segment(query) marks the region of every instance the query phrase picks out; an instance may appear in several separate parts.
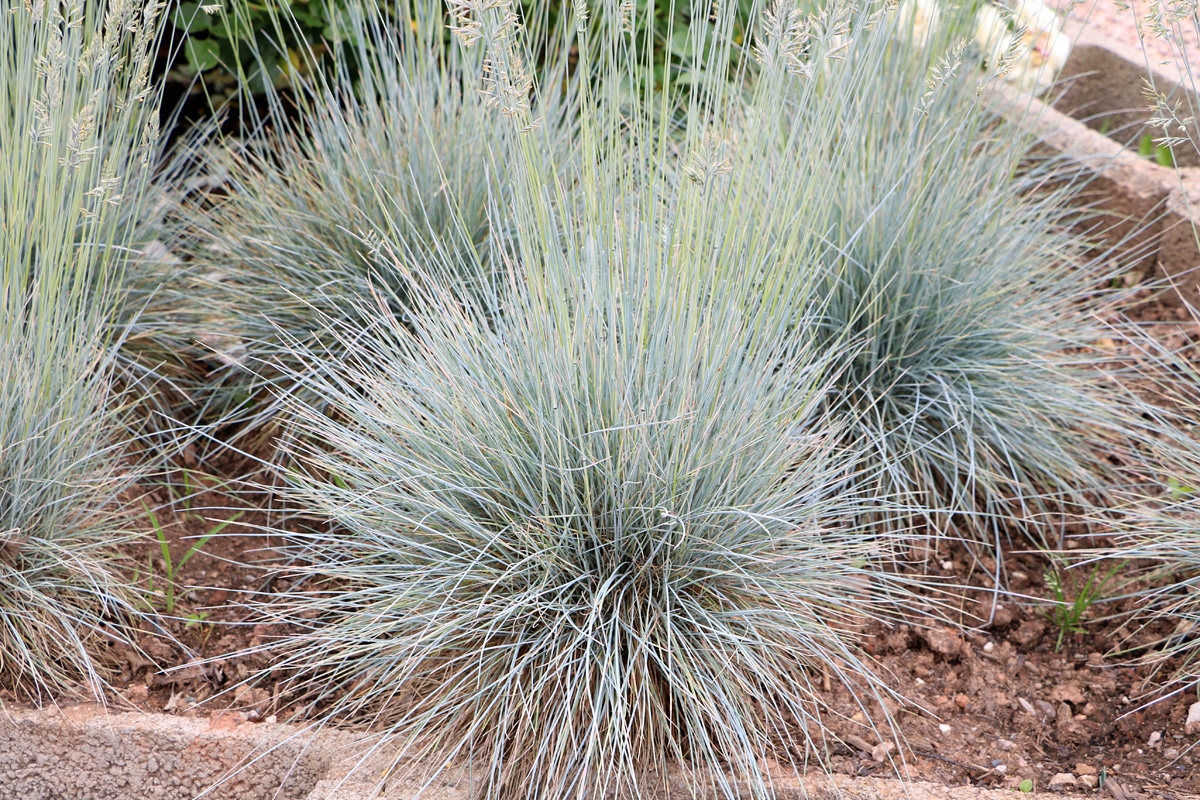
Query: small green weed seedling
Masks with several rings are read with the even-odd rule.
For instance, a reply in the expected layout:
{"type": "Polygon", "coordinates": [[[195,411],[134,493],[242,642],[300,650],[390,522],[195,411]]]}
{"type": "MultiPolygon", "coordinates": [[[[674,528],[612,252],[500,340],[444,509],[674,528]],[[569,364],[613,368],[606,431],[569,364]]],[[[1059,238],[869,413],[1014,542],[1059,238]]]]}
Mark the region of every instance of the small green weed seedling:
{"type": "Polygon", "coordinates": [[[1065,638],[1071,634],[1087,632],[1083,623],[1084,617],[1092,604],[1102,596],[1103,589],[1119,570],[1124,566],[1124,562],[1117,563],[1102,574],[1102,567],[1098,564],[1077,591],[1070,597],[1073,582],[1066,578],[1066,570],[1053,560],[1044,573],[1045,584],[1053,595],[1054,606],[1045,616],[1058,627],[1058,635],[1055,646],[1055,652],[1061,650],[1065,638]]]}
{"type": "Polygon", "coordinates": [[[191,516],[194,510],[194,503],[197,497],[206,492],[219,492],[229,486],[229,480],[217,480],[212,476],[200,471],[187,468],[180,470],[181,479],[180,484],[171,479],[164,484],[170,496],[172,505],[177,509],[181,509],[185,518],[191,516]]]}
{"type": "Polygon", "coordinates": [[[206,611],[193,611],[183,615],[185,630],[195,630],[202,642],[207,643],[214,629],[214,625],[209,620],[209,613],[206,611]]]}
{"type": "Polygon", "coordinates": [[[196,611],[184,615],[185,623],[185,628],[190,628],[197,625],[201,625],[205,623],[209,616],[208,612],[202,611],[196,611]]]}
{"type": "MultiPolygon", "coordinates": [[[[164,565],[165,574],[163,611],[169,615],[174,613],[176,594],[176,576],[187,562],[227,526],[242,516],[242,511],[218,523],[205,534],[192,543],[178,561],[174,561],[170,549],[170,545],[163,526],[154,512],[143,501],[143,506],[154,530],[164,565]]],[[[152,554],[148,560],[148,585],[151,592],[156,592],[153,575],[152,554]]],[[[188,614],[189,626],[203,621],[207,614],[188,614]]]]}
{"type": "Polygon", "coordinates": [[[1032,793],[1034,789],[1034,782],[1030,779],[1024,779],[1018,786],[1018,791],[1025,793],[1032,793]]]}
{"type": "MultiPolygon", "coordinates": [[[[183,493],[179,500],[182,504],[186,515],[190,514],[192,510],[193,489],[190,477],[191,471],[186,469],[182,471],[183,485],[183,493]]],[[[172,493],[174,497],[174,491],[172,493]]]]}

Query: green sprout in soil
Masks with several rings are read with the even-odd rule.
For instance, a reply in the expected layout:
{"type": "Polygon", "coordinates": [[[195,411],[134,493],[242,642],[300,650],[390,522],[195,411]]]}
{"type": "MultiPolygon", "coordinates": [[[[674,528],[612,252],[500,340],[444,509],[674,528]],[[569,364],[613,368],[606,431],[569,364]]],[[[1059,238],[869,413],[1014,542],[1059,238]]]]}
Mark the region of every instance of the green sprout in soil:
{"type": "Polygon", "coordinates": [[[1074,586],[1071,578],[1074,574],[1052,559],[1044,574],[1045,583],[1052,594],[1053,607],[1044,615],[1059,629],[1054,651],[1059,652],[1067,637],[1079,633],[1086,633],[1085,618],[1092,605],[1103,597],[1105,587],[1123,566],[1124,562],[1118,563],[1105,570],[1102,565],[1096,565],[1080,586],[1074,586]]]}
{"type": "MultiPolygon", "coordinates": [[[[164,568],[163,610],[169,615],[174,614],[176,602],[177,575],[187,562],[195,555],[213,538],[242,515],[240,512],[216,524],[206,533],[195,540],[176,562],[172,557],[169,539],[164,528],[155,512],[143,502],[143,507],[154,531],[164,568]]],[[[151,593],[157,592],[154,579],[152,556],[148,563],[148,587],[151,593]]],[[[204,620],[189,614],[189,625],[204,620]]]]}

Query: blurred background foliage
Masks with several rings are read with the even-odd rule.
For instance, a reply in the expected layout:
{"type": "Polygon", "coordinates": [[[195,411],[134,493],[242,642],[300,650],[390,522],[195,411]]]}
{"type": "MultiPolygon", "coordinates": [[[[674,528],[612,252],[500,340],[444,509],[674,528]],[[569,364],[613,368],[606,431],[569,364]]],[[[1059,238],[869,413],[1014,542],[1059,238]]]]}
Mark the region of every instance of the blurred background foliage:
{"type": "MultiPolygon", "coordinates": [[[[212,0],[208,2],[187,0],[176,4],[170,18],[177,45],[161,50],[158,67],[175,87],[165,107],[169,109],[172,94],[185,103],[185,116],[194,120],[241,99],[263,95],[268,82],[276,89],[286,89],[296,76],[310,74],[314,60],[324,60],[339,43],[353,44],[355,26],[347,24],[348,5],[346,0],[212,0]]],[[[633,77],[639,84],[661,88],[668,77],[673,85],[686,85],[699,76],[691,50],[695,39],[688,34],[695,21],[691,3],[632,0],[630,18],[636,21],[633,42],[652,42],[652,58],[640,58],[642,74],[633,77]]],[[[521,0],[518,5],[520,16],[544,30],[552,30],[566,21],[570,5],[562,0],[521,0]]],[[[740,47],[746,41],[754,0],[731,0],[736,4],[734,44],[740,47]]],[[[710,25],[712,15],[702,20],[710,25]]],[[[450,44],[449,30],[444,43],[450,44]]]]}

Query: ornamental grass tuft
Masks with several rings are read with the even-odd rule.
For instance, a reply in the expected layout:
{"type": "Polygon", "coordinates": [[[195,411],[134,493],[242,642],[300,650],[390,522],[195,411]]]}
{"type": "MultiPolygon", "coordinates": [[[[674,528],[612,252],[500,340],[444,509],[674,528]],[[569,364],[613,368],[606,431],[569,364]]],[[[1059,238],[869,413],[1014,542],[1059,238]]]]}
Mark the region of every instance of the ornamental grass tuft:
{"type": "Polygon", "coordinates": [[[122,514],[124,495],[138,470],[121,457],[137,426],[129,412],[137,397],[112,389],[123,338],[121,319],[132,322],[125,289],[142,199],[157,150],[159,98],[148,77],[161,40],[160,5],[124,1],[49,3],[37,1],[6,8],[0,14],[0,296],[0,687],[42,699],[85,684],[98,693],[110,666],[105,655],[113,644],[129,644],[135,597],[112,547],[131,537],[122,514]]]}
{"type": "MultiPolygon", "coordinates": [[[[781,195],[780,215],[742,216],[741,199],[760,192],[779,165],[760,156],[769,151],[803,161],[806,144],[776,141],[783,110],[762,94],[746,116],[742,88],[721,81],[638,96],[592,89],[613,86],[634,59],[618,4],[596,6],[575,26],[580,72],[607,80],[581,82],[577,148],[564,164],[541,114],[522,29],[504,4],[467,4],[456,11],[455,29],[491,66],[481,85],[486,106],[514,143],[504,224],[510,236],[494,293],[474,297],[423,272],[386,242],[379,252],[406,283],[348,319],[328,317],[321,336],[287,341],[308,393],[286,398],[285,478],[296,519],[322,522],[291,535],[296,588],[262,611],[302,630],[277,645],[291,698],[319,709],[323,719],[373,724],[399,765],[411,758],[438,773],[462,766],[487,798],[639,796],[671,779],[724,797],[772,795],[769,759],[797,768],[828,754],[825,677],[857,688],[864,704],[888,694],[857,647],[855,633],[865,621],[900,613],[918,601],[908,583],[885,569],[906,536],[866,533],[853,525],[864,509],[840,487],[854,458],[821,412],[837,347],[821,353],[792,335],[811,303],[808,274],[780,266],[807,262],[822,250],[815,236],[787,234],[798,213],[822,200],[822,183],[793,186],[781,195]],[[731,135],[732,119],[760,122],[731,135]]],[[[690,52],[728,59],[720,21],[692,27],[690,52]]],[[[818,63],[837,42],[815,36],[806,57],[818,63]]],[[[782,66],[771,79],[794,80],[782,66]]]]}
{"type": "Polygon", "coordinates": [[[290,426],[297,439],[286,454],[304,467],[290,474],[292,504],[331,527],[291,537],[305,587],[268,612],[303,629],[284,647],[279,669],[294,674],[288,689],[336,720],[365,722],[383,730],[401,758],[467,761],[479,775],[481,797],[560,797],[635,790],[680,765],[691,780],[735,797],[738,783],[758,797],[769,793],[760,758],[821,760],[826,751],[822,673],[884,693],[853,644],[853,631],[867,619],[886,614],[900,592],[878,573],[891,548],[842,526],[855,509],[831,491],[842,455],[819,437],[801,432],[821,394],[819,359],[803,368],[765,352],[749,358],[747,322],[722,302],[702,309],[675,308],[678,294],[621,271],[596,284],[593,273],[576,284],[578,303],[513,297],[503,321],[494,327],[469,314],[446,314],[415,326],[343,334],[356,355],[336,370],[322,371],[314,353],[312,382],[333,414],[299,409],[290,426]]]}
{"type": "Polygon", "coordinates": [[[925,50],[914,49],[903,35],[888,49],[849,45],[837,67],[818,76],[826,85],[820,103],[797,108],[795,125],[815,133],[831,156],[802,179],[828,182],[827,207],[810,224],[824,237],[825,251],[809,265],[817,305],[802,336],[816,349],[838,348],[828,409],[849,448],[863,455],[850,488],[865,498],[886,498],[893,506],[873,516],[881,525],[927,525],[932,535],[961,538],[995,556],[1011,535],[1029,535],[1035,543],[1057,547],[1056,514],[1087,512],[1125,481],[1110,456],[1128,454],[1146,427],[1117,362],[1096,343],[1115,334],[1112,264],[1075,231],[1084,215],[1073,201],[1086,186],[1055,161],[1028,156],[1034,140],[1022,127],[1021,111],[979,71],[970,47],[952,37],[963,21],[951,19],[927,36],[925,50]]]}
{"type": "MultiPolygon", "coordinates": [[[[1163,679],[1155,694],[1193,693],[1200,688],[1200,426],[1200,371],[1197,367],[1198,346],[1193,338],[1175,353],[1160,345],[1156,352],[1164,366],[1155,389],[1167,398],[1167,406],[1176,412],[1176,435],[1164,440],[1157,449],[1156,475],[1160,484],[1157,497],[1141,497],[1106,557],[1121,561],[1141,560],[1150,567],[1133,617],[1124,627],[1132,632],[1122,645],[1137,642],[1139,663],[1156,665],[1155,676],[1163,679]]],[[[1176,162],[1184,149],[1200,154],[1200,138],[1196,126],[1196,53],[1193,45],[1200,30],[1200,17],[1194,4],[1150,3],[1139,35],[1149,63],[1152,54],[1168,54],[1180,78],[1178,86],[1164,85],[1154,72],[1148,76],[1145,95],[1151,116],[1148,124],[1155,129],[1154,143],[1171,151],[1176,162]]],[[[1194,270],[1173,281],[1184,303],[1189,305],[1199,282],[1194,270]]],[[[1189,306],[1192,322],[1200,323],[1200,312],[1189,306]]]]}
{"type": "MultiPolygon", "coordinates": [[[[219,388],[208,404],[242,432],[271,431],[280,393],[305,390],[285,341],[307,341],[320,334],[326,317],[351,322],[379,296],[398,310],[404,299],[395,295],[405,281],[380,249],[391,248],[413,269],[456,284],[464,294],[490,293],[497,252],[506,239],[493,214],[503,204],[511,145],[476,89],[486,70],[481,58],[449,46],[440,4],[399,2],[394,4],[339,3],[337,32],[324,56],[310,53],[312,72],[293,72],[288,94],[266,86],[267,111],[252,120],[252,129],[269,132],[212,146],[204,166],[217,190],[195,195],[182,208],[188,235],[180,249],[198,277],[195,291],[213,300],[197,338],[219,365],[212,378],[219,388]]],[[[246,54],[246,70],[265,69],[272,55],[255,51],[246,54]]],[[[547,108],[547,124],[565,124],[562,108],[547,108]]],[[[285,16],[276,22],[281,29],[290,24],[285,16]]]]}

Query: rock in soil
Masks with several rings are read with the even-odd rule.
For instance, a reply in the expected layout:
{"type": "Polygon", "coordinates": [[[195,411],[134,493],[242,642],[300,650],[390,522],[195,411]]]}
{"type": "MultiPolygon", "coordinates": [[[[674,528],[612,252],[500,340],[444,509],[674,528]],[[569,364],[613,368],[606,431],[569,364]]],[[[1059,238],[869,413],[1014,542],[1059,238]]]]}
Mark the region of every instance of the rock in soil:
{"type": "Polygon", "coordinates": [[[951,630],[934,628],[930,628],[920,631],[929,649],[948,659],[958,656],[962,650],[962,641],[960,636],[951,630]]]}
{"type": "Polygon", "coordinates": [[[1200,700],[1190,706],[1185,724],[1185,735],[1193,735],[1200,732],[1200,700]]]}
{"type": "Polygon", "coordinates": [[[1070,773],[1056,773],[1050,780],[1048,784],[1049,790],[1055,792],[1065,792],[1076,788],[1077,782],[1074,775],[1070,773]]]}

